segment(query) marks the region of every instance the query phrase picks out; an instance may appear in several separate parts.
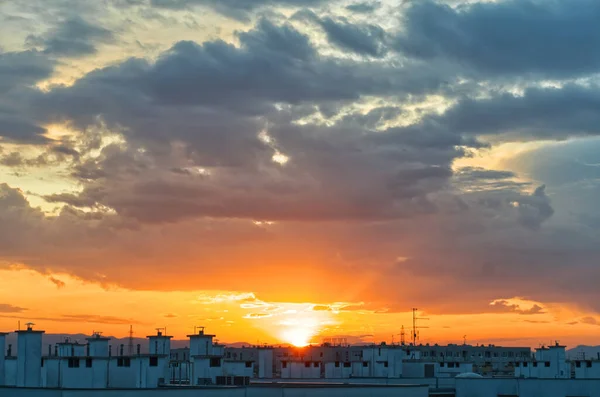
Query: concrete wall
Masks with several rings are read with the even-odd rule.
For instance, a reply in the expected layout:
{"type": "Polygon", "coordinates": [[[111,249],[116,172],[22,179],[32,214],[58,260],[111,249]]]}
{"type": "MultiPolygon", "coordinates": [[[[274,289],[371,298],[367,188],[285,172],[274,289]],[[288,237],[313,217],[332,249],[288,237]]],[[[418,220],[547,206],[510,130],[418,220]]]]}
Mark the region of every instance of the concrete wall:
{"type": "Polygon", "coordinates": [[[485,379],[459,379],[454,380],[456,381],[456,397],[496,397],[500,395],[513,395],[521,397],[558,397],[575,396],[600,397],[600,380],[553,379],[485,379]]]}
{"type": "Polygon", "coordinates": [[[581,360],[573,361],[573,367],[575,374],[575,378],[582,379],[600,379],[600,361],[581,360]]]}
{"type": "Polygon", "coordinates": [[[16,384],[17,370],[17,361],[15,357],[14,356],[10,359],[6,359],[5,362],[5,385],[8,386],[15,386],[16,384]]]}
{"type": "Polygon", "coordinates": [[[208,388],[168,389],[136,390],[55,390],[7,388],[0,388],[0,396],[5,397],[140,397],[196,397],[200,396],[205,397],[366,397],[428,397],[428,387],[387,387],[365,386],[312,387],[296,386],[285,387],[276,385],[261,387],[237,388],[208,388]]]}
{"type": "Polygon", "coordinates": [[[5,341],[6,339],[5,334],[0,334],[0,386],[6,385],[5,384],[5,352],[6,348],[5,345],[5,341]]]}

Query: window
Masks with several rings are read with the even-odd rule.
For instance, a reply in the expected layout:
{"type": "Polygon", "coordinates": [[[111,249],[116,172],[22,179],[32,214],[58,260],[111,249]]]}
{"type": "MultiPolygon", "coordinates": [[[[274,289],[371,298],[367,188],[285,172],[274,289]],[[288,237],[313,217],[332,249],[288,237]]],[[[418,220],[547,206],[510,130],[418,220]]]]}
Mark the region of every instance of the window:
{"type": "Polygon", "coordinates": [[[313,365],[313,367],[318,368],[319,366],[319,362],[314,362],[313,365]]]}
{"type": "Polygon", "coordinates": [[[523,362],[523,367],[528,367],[528,362],[523,362]]]}
{"type": "Polygon", "coordinates": [[[515,353],[514,355],[514,352],[510,351],[512,352],[508,352],[508,356],[510,357],[514,357],[515,353]]]}
{"type": "Polygon", "coordinates": [[[282,368],[285,368],[283,369],[287,368],[287,362],[286,361],[282,361],[282,368]]]}
{"type": "Polygon", "coordinates": [[[537,362],[533,362],[533,367],[537,367],[538,362],[537,364],[537,362]]]}
{"type": "Polygon", "coordinates": [[[586,367],[589,368],[593,367],[592,366],[592,362],[591,361],[587,361],[586,363],[586,367]]]}
{"type": "Polygon", "coordinates": [[[550,362],[545,362],[545,367],[550,367],[550,362]]]}
{"type": "Polygon", "coordinates": [[[502,355],[502,357],[507,357],[507,352],[503,352],[502,355]]]}
{"type": "Polygon", "coordinates": [[[305,368],[309,368],[310,366],[310,362],[305,362],[304,365],[305,363],[305,368]]]}
{"type": "Polygon", "coordinates": [[[384,365],[385,368],[388,368],[388,361],[384,361],[383,365],[384,365]]]}
{"type": "Polygon", "coordinates": [[[370,364],[366,361],[363,362],[363,367],[368,367],[369,365],[370,364]]]}
{"type": "Polygon", "coordinates": [[[86,368],[92,368],[92,358],[86,358],[86,368]]]}
{"type": "Polygon", "coordinates": [[[496,352],[494,352],[493,355],[493,357],[498,357],[498,353],[496,352]]]}
{"type": "Polygon", "coordinates": [[[486,351],[485,354],[485,358],[489,358],[491,357],[491,353],[488,351],[486,351]]]}
{"type": "Polygon", "coordinates": [[[42,357],[41,362],[41,367],[44,367],[44,360],[42,357]]]}
{"type": "Polygon", "coordinates": [[[428,357],[428,352],[423,352],[423,357],[428,357]]]}
{"type": "Polygon", "coordinates": [[[581,367],[581,363],[580,361],[576,361],[575,364],[576,367],[579,368],[581,367]]]}
{"type": "Polygon", "coordinates": [[[246,361],[245,363],[245,367],[248,368],[252,368],[252,363],[253,365],[252,361],[246,361]]]}
{"type": "Polygon", "coordinates": [[[221,359],[217,357],[214,357],[210,359],[210,367],[221,367],[221,359]]]}
{"type": "Polygon", "coordinates": [[[79,368],[79,359],[77,358],[69,358],[68,361],[68,367],[71,368],[79,368]]]}
{"type": "Polygon", "coordinates": [[[445,367],[445,363],[443,362],[441,362],[440,365],[440,367],[443,367],[441,368],[445,367]]]}
{"type": "Polygon", "coordinates": [[[454,363],[453,362],[449,362],[448,364],[448,368],[454,368],[454,363]]]}
{"type": "Polygon", "coordinates": [[[149,359],[149,366],[152,367],[157,367],[158,365],[158,357],[156,356],[151,356],[149,359]]]}
{"type": "Polygon", "coordinates": [[[340,362],[338,361],[335,362],[335,367],[338,368],[340,367],[340,362]]]}
{"type": "Polygon", "coordinates": [[[344,362],[344,368],[349,368],[351,367],[351,363],[349,362],[344,362]]]}
{"type": "Polygon", "coordinates": [[[130,367],[130,358],[128,357],[121,357],[117,359],[117,367],[130,367]]]}

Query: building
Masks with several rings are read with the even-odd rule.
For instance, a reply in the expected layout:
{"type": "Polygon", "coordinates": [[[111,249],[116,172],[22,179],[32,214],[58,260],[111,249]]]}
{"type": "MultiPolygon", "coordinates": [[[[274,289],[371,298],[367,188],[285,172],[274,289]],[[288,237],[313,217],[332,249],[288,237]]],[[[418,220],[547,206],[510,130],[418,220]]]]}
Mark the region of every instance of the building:
{"type": "Polygon", "coordinates": [[[571,378],[571,368],[566,359],[566,355],[565,346],[559,345],[557,341],[555,345],[547,347],[543,346],[536,350],[535,356],[531,359],[518,362],[515,368],[515,377],[528,378],[555,379],[566,379],[571,378]]]}
{"type": "Polygon", "coordinates": [[[205,334],[203,328],[196,334],[190,336],[190,350],[180,359],[172,360],[170,341],[172,336],[164,335],[160,329],[153,335],[147,336],[149,354],[142,354],[141,344],[133,354],[125,354],[123,344],[117,347],[117,354],[113,354],[110,338],[102,337],[101,333],[95,333],[87,339],[85,344],[67,339],[49,348],[47,355],[42,355],[42,336],[44,332],[33,328],[34,324],[28,323],[26,329],[17,331],[17,357],[12,357],[12,345],[4,355],[6,333],[0,334],[0,370],[0,386],[35,388],[70,389],[109,389],[113,388],[136,389],[150,389],[168,385],[197,384],[207,385],[228,384],[248,384],[250,378],[253,374],[254,362],[228,359],[224,359],[224,346],[213,342],[214,335],[205,334]]]}

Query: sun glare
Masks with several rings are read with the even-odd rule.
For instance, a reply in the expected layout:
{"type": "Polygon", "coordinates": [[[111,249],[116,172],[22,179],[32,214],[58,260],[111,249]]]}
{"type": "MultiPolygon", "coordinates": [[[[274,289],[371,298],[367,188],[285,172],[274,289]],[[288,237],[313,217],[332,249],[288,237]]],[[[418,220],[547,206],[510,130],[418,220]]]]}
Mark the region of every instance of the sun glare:
{"type": "Polygon", "coordinates": [[[313,330],[308,328],[296,328],[292,329],[289,329],[283,332],[282,339],[293,345],[297,347],[304,347],[308,345],[311,341],[313,334],[313,330]]]}

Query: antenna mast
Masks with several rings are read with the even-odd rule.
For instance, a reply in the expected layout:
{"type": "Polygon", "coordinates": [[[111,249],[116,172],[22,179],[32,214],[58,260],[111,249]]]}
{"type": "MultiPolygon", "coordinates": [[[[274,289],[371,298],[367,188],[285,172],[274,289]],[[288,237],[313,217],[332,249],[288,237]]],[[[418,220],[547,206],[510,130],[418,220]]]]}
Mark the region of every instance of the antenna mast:
{"type": "Polygon", "coordinates": [[[417,326],[417,320],[428,320],[428,318],[421,317],[417,317],[417,313],[418,309],[413,307],[412,311],[413,319],[412,317],[413,322],[412,335],[413,342],[413,346],[416,346],[416,342],[419,334],[418,329],[424,328],[428,328],[429,327],[417,326]]]}
{"type": "Polygon", "coordinates": [[[401,330],[401,345],[404,346],[405,344],[405,334],[404,325],[402,325],[401,330]]]}
{"type": "Polygon", "coordinates": [[[133,329],[131,324],[130,326],[128,342],[128,353],[130,356],[133,355],[133,344],[134,346],[133,339],[133,329]]]}

